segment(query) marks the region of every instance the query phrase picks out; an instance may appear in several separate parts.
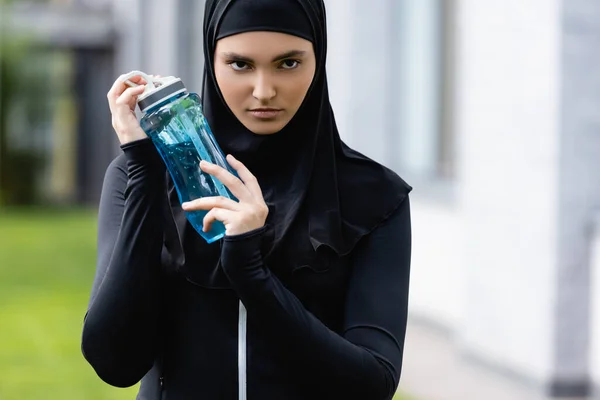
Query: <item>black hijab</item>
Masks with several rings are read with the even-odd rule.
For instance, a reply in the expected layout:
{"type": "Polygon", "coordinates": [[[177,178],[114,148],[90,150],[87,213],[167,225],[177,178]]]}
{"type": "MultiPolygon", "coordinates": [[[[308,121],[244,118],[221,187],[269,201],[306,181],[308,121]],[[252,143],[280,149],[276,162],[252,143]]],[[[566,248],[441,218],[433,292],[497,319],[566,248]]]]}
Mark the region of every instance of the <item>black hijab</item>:
{"type": "Polygon", "coordinates": [[[203,89],[203,108],[208,121],[219,144],[225,153],[230,153],[243,162],[258,179],[270,210],[263,245],[263,255],[267,258],[278,254],[287,257],[306,252],[315,252],[326,246],[338,255],[348,254],[359,240],[389,217],[410,192],[411,187],[389,169],[351,149],[340,140],[329,98],[325,67],[327,46],[325,10],[323,0],[207,0],[204,19],[204,39],[205,69],[203,89]],[[274,135],[255,135],[241,124],[227,106],[217,86],[214,70],[214,52],[218,38],[244,32],[261,30],[276,31],[295,35],[312,41],[317,63],[314,79],[301,107],[286,127],[274,135]]]}

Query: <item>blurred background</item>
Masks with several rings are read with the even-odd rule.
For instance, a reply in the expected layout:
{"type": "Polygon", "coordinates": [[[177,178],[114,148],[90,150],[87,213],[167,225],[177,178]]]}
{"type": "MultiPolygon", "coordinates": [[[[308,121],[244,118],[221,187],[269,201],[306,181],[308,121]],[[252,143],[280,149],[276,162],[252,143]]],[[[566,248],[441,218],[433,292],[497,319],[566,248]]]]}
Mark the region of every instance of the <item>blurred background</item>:
{"type": "MultiPolygon", "coordinates": [[[[351,146],[397,171],[415,188],[412,195],[414,243],[410,299],[410,317],[399,397],[420,400],[534,400],[552,398],[600,398],[600,194],[600,1],[589,0],[327,0],[329,40],[328,72],[333,106],[342,138],[351,146]]],[[[200,91],[203,67],[202,38],[203,0],[0,0],[0,400],[29,399],[133,399],[137,388],[115,389],[100,382],[79,352],[80,334],[94,271],[96,240],[96,210],[105,168],[120,150],[112,128],[105,96],[116,76],[137,68],[152,74],[180,76],[192,91],[200,91]]]]}

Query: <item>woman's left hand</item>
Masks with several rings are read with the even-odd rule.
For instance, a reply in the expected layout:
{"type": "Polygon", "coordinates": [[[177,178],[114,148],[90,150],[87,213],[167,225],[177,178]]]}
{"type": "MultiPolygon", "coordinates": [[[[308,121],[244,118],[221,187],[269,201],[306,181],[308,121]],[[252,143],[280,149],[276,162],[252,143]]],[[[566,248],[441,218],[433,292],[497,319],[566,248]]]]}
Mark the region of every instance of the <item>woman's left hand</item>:
{"type": "Polygon", "coordinates": [[[214,221],[221,221],[225,226],[227,236],[242,234],[260,228],[264,226],[269,210],[264,200],[262,192],[256,178],[243,164],[232,156],[228,154],[227,161],[237,172],[240,178],[238,178],[222,167],[202,160],[200,166],[203,171],[213,176],[223,183],[240,202],[235,201],[222,196],[199,198],[182,204],[182,208],[186,211],[210,210],[203,219],[203,228],[205,232],[209,231],[214,221]]]}

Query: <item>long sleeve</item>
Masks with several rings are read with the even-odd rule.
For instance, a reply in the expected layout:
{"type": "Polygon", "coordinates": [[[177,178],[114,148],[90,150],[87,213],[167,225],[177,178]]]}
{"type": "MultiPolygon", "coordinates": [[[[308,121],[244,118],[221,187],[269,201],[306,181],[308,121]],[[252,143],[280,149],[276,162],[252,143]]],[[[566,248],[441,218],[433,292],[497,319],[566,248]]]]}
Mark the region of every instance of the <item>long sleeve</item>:
{"type": "Polygon", "coordinates": [[[102,379],[113,386],[126,387],[136,384],[151,367],[155,358],[159,333],[158,328],[161,304],[161,272],[160,265],[163,234],[161,207],[164,200],[164,165],[149,139],[129,143],[123,146],[123,154],[116,158],[107,169],[100,201],[98,221],[98,254],[96,272],[89,305],[85,318],[82,335],[82,353],[102,379]]]}
{"type": "Polygon", "coordinates": [[[391,399],[398,385],[401,370],[407,317],[408,293],[411,250],[410,200],[406,199],[389,219],[361,242],[355,250],[353,269],[348,288],[344,319],[344,331],[339,334],[331,330],[304,308],[302,304],[263,264],[259,249],[262,230],[225,238],[223,250],[222,265],[234,288],[247,309],[249,318],[255,318],[263,328],[269,330],[291,362],[305,366],[317,387],[325,387],[334,391],[339,398],[357,398],[373,400],[391,399]]]}

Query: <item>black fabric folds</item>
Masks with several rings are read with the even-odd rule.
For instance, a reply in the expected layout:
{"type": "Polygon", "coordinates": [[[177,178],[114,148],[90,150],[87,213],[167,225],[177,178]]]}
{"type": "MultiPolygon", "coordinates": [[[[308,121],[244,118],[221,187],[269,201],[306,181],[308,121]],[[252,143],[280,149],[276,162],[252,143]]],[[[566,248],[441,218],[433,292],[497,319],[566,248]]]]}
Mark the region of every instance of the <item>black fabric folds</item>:
{"type": "Polygon", "coordinates": [[[338,255],[348,254],[360,239],[388,218],[412,189],[392,171],[347,146],[340,138],[330,102],[325,68],[327,45],[324,4],[322,0],[208,0],[206,4],[204,26],[205,71],[203,89],[203,106],[205,114],[219,144],[225,153],[230,153],[243,162],[258,179],[270,211],[263,243],[262,253],[266,260],[276,257],[276,266],[299,262],[290,259],[295,255],[316,254],[321,247],[328,247],[338,255]],[[274,7],[294,10],[294,27],[310,26],[317,65],[314,79],[303,103],[296,115],[284,129],[272,135],[257,136],[242,125],[227,106],[218,88],[214,72],[214,53],[221,26],[227,29],[226,36],[236,31],[266,30],[287,32],[278,18],[258,17],[261,8],[266,11],[274,7]],[[254,10],[243,13],[237,12],[245,8],[254,10]],[[230,9],[235,15],[233,19],[228,16],[230,9]],[[297,10],[302,10],[303,15],[298,15],[297,10]]]}

